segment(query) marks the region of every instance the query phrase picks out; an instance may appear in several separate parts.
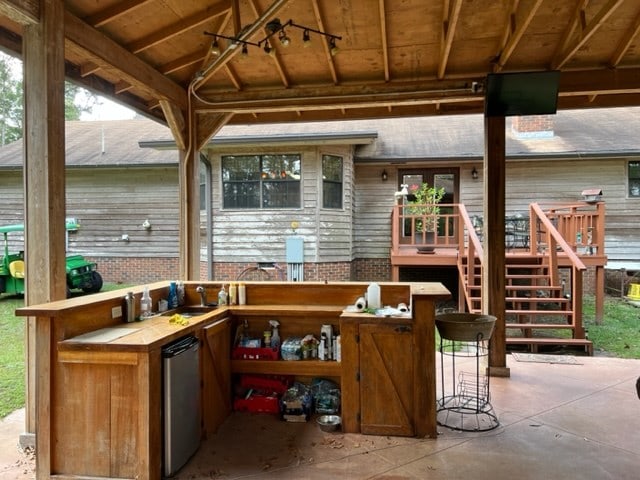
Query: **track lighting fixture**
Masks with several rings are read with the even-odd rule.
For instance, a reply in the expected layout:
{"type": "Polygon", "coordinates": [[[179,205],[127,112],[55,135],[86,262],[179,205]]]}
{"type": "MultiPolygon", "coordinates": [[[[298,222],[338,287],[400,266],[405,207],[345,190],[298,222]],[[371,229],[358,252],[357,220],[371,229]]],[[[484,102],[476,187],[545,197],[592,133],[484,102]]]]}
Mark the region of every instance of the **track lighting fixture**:
{"type": "Polygon", "coordinates": [[[220,50],[217,38],[214,38],[213,42],[212,42],[210,50],[211,54],[215,56],[219,56],[221,54],[221,50],[220,50]]]}
{"type": "Polygon", "coordinates": [[[285,47],[291,43],[291,39],[286,32],[285,28],[296,28],[303,31],[302,40],[304,47],[311,45],[311,32],[328,38],[330,54],[334,57],[339,51],[335,41],[343,39],[342,37],[308,27],[296,24],[293,20],[289,20],[283,24],[276,18],[267,23],[265,27],[267,34],[263,39],[257,42],[253,42],[235,37],[226,36],[221,34],[213,33],[205,31],[204,34],[214,37],[211,47],[211,53],[216,56],[221,54],[220,48],[218,44],[218,39],[225,39],[231,42],[227,48],[236,48],[240,43],[242,46],[242,55],[248,55],[248,45],[255,46],[263,49],[265,53],[270,54],[276,53],[273,47],[273,42],[269,42],[270,38],[277,34],[281,45],[285,47]]]}

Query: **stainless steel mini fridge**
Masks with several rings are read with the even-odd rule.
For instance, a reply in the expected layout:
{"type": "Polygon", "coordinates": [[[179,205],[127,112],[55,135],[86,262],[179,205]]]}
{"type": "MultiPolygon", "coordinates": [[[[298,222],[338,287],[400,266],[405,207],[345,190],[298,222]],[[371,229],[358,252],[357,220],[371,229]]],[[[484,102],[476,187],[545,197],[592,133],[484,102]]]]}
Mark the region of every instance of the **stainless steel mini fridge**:
{"type": "Polygon", "coordinates": [[[163,472],[165,477],[173,476],[189,459],[197,451],[200,440],[200,403],[199,360],[199,343],[196,337],[188,335],[162,348],[163,366],[163,428],[164,432],[163,457],[163,472]]]}

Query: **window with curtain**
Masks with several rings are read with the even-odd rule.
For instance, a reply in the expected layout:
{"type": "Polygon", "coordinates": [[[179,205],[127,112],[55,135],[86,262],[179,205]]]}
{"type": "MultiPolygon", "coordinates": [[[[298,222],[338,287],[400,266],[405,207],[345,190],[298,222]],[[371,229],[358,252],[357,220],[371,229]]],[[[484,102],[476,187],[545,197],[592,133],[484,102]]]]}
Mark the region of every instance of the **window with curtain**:
{"type": "Polygon", "coordinates": [[[297,154],[258,155],[222,156],[222,174],[223,208],[230,209],[260,209],[299,208],[301,204],[301,157],[297,154]]]}
{"type": "Polygon", "coordinates": [[[640,198],[640,161],[629,161],[628,164],[628,193],[629,197],[636,198],[640,198]]]}
{"type": "Polygon", "coordinates": [[[332,155],[322,155],[323,201],[323,208],[341,209],[343,206],[343,157],[332,155]]]}

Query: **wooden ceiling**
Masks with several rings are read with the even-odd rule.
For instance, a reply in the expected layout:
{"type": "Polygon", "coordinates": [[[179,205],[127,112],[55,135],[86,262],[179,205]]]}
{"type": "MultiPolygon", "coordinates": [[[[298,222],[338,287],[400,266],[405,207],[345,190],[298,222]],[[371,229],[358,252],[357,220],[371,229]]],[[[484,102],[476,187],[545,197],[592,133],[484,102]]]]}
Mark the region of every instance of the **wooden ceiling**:
{"type": "MultiPolygon", "coordinates": [[[[69,79],[165,123],[167,112],[181,113],[184,119],[190,105],[202,117],[221,123],[245,123],[329,120],[483,112],[482,86],[488,72],[561,70],[559,108],[580,108],[640,105],[640,2],[636,0],[114,0],[64,0],[66,73],[69,79]],[[275,54],[264,53],[266,24],[276,18],[310,28],[310,45],[303,45],[303,29],[290,27],[284,30],[292,42],[285,48],[275,34],[268,40],[275,54]],[[207,31],[247,41],[247,55],[242,55],[242,43],[219,39],[220,55],[211,54],[212,37],[203,33],[207,31]],[[331,55],[328,38],[313,30],[339,36],[337,54],[331,55]]],[[[0,43],[5,50],[20,54],[22,26],[40,18],[37,0],[0,0],[0,43]]]]}

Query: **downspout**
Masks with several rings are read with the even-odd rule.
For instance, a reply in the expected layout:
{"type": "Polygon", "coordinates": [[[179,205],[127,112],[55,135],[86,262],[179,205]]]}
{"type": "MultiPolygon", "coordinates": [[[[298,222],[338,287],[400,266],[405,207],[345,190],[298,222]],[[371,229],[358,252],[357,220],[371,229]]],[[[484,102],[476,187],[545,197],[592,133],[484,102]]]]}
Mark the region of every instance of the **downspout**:
{"type": "Polygon", "coordinates": [[[207,273],[207,280],[213,280],[215,271],[214,272],[213,259],[213,237],[212,184],[212,166],[207,156],[200,151],[200,160],[203,166],[204,164],[205,186],[205,214],[206,218],[205,222],[206,230],[206,251],[207,273]]]}

